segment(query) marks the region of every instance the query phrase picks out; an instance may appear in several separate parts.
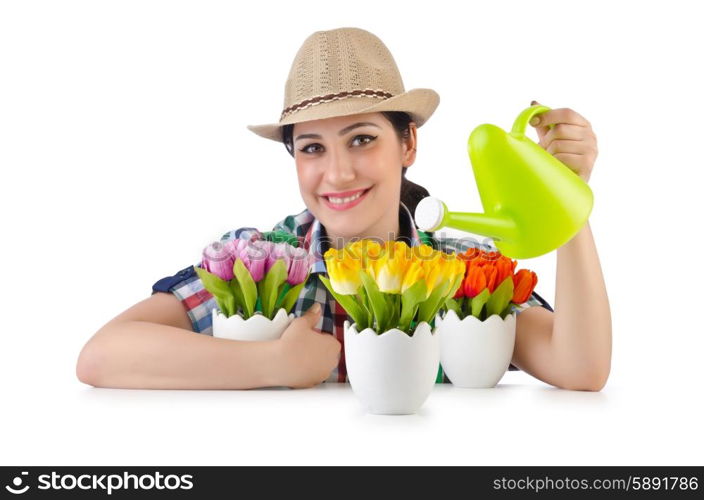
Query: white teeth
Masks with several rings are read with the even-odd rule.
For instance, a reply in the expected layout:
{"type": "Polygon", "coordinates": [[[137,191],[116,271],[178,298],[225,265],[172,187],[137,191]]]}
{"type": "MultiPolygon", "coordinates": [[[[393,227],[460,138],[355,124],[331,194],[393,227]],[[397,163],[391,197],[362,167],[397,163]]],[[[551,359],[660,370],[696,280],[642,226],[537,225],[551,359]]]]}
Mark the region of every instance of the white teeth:
{"type": "Polygon", "coordinates": [[[361,191],[356,194],[350,197],[341,198],[329,197],[328,198],[330,202],[337,204],[347,203],[354,200],[358,199],[363,193],[364,195],[364,191],[361,191]]]}

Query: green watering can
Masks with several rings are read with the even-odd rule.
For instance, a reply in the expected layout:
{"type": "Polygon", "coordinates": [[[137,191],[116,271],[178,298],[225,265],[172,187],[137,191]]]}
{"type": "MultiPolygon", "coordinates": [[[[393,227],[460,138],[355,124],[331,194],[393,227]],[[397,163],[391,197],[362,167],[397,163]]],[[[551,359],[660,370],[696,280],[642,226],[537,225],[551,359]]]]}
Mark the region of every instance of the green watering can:
{"type": "Polygon", "coordinates": [[[555,250],[570,240],[586,223],[593,205],[593,194],[589,186],[573,171],[525,135],[526,126],[534,115],[550,110],[547,106],[535,105],[524,110],[517,116],[510,134],[492,124],[483,124],[473,129],[468,141],[468,151],[485,213],[450,212],[442,201],[436,198],[426,197],[419,202],[415,212],[415,220],[422,231],[435,231],[442,227],[449,227],[493,238],[495,245],[502,254],[515,259],[533,258],[555,250]]]}

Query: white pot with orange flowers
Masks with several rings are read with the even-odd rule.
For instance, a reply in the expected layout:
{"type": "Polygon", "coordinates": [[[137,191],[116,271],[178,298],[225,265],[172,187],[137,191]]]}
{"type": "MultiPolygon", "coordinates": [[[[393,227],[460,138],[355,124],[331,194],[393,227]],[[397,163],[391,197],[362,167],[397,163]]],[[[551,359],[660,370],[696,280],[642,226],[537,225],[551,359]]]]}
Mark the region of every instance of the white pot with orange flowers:
{"type": "Polygon", "coordinates": [[[324,254],[329,278],[321,277],[322,282],[354,321],[344,323],[344,349],[348,379],[355,394],[368,412],[376,414],[411,414],[417,412],[427,399],[437,380],[440,358],[437,332],[430,324],[447,299],[453,296],[463,280],[465,263],[453,255],[436,251],[426,245],[411,247],[402,242],[387,242],[383,245],[371,240],[361,240],[348,245],[341,250],[331,249],[324,254]]]}
{"type": "Polygon", "coordinates": [[[506,372],[510,363],[515,345],[516,317],[514,307],[528,300],[537,282],[537,277],[534,272],[523,269],[514,274],[516,262],[496,252],[487,252],[473,248],[457,257],[466,262],[465,277],[453,298],[447,299],[436,321],[440,343],[441,367],[454,386],[466,388],[494,388],[506,372]]]}

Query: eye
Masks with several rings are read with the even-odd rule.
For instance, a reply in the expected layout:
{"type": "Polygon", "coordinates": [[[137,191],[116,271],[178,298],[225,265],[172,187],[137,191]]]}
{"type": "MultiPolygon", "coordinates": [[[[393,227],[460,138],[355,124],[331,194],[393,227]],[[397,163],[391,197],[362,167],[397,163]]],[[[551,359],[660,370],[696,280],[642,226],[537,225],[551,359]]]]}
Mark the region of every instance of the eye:
{"type": "Polygon", "coordinates": [[[317,151],[311,151],[308,149],[315,146],[320,147],[321,147],[321,145],[317,143],[313,143],[305,146],[302,148],[298,150],[305,153],[310,153],[319,152],[317,151]]]}
{"type": "Polygon", "coordinates": [[[356,135],[352,142],[354,143],[358,139],[370,139],[367,141],[362,143],[364,146],[364,144],[368,144],[372,142],[376,139],[376,136],[364,135],[356,135]]]}

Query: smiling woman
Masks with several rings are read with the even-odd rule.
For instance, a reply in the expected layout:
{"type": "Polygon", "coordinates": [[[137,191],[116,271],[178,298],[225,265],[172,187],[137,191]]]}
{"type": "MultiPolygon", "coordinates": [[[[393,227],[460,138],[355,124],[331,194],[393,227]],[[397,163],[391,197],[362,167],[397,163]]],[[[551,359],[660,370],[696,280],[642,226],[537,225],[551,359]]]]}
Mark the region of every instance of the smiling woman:
{"type": "MultiPolygon", "coordinates": [[[[307,208],[302,212],[284,217],[268,232],[245,226],[224,233],[222,243],[235,239],[285,241],[303,248],[312,256],[311,275],[291,311],[296,317],[277,341],[245,343],[212,337],[212,312],[218,305],[195,271],[201,260],[153,284],[151,297],[109,322],[87,345],[80,357],[78,372],[85,382],[108,387],[249,388],[269,386],[308,387],[324,382],[347,382],[343,324],[351,318],[324,286],[321,277],[328,273],[323,255],[330,248],[340,248],[353,239],[376,238],[385,241],[405,241],[409,246],[428,245],[448,253],[462,252],[471,247],[494,250],[471,239],[438,238],[418,230],[412,215],[419,200],[429,194],[425,189],[405,179],[406,170],[416,161],[418,130],[429,119],[439,104],[439,97],[433,89],[405,89],[392,54],[378,37],[357,27],[315,32],[304,41],[293,62],[286,85],[283,111],[277,123],[248,126],[251,131],[272,141],[283,142],[295,161],[301,197],[307,208]],[[193,332],[203,334],[198,342],[185,331],[183,309],[193,332]],[[174,308],[179,301],[183,307],[180,311],[174,308]]],[[[535,293],[517,311],[544,304],[535,293]]],[[[437,382],[449,382],[439,366],[437,382]]]]}

